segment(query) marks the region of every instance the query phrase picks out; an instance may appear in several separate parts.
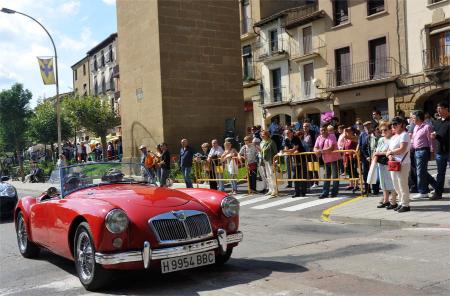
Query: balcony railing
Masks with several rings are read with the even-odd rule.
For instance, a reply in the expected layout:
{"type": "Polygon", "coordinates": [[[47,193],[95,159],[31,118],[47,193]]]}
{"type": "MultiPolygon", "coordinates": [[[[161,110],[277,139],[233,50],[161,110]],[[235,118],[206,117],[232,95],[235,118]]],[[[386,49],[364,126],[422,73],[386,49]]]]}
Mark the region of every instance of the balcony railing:
{"type": "Polygon", "coordinates": [[[325,42],[320,37],[316,36],[306,36],[302,38],[301,43],[297,42],[295,39],[291,39],[290,46],[290,55],[292,59],[297,59],[306,56],[316,54],[320,55],[325,58],[326,54],[326,46],[325,42]]]}
{"type": "Polygon", "coordinates": [[[355,84],[379,80],[398,76],[398,75],[402,74],[401,67],[398,61],[391,57],[380,59],[358,63],[347,66],[343,66],[337,69],[327,70],[327,88],[333,88],[341,86],[347,86],[355,84]]]}
{"type": "Polygon", "coordinates": [[[304,81],[302,84],[302,99],[310,99],[315,97],[315,93],[314,84],[312,81],[304,81]]]}
{"type": "Polygon", "coordinates": [[[255,50],[255,58],[257,61],[261,61],[267,59],[269,59],[273,57],[283,55],[287,53],[289,48],[289,45],[286,39],[280,37],[276,40],[266,41],[262,41],[257,44],[257,48],[255,50]]]}
{"type": "Polygon", "coordinates": [[[260,92],[260,96],[263,104],[269,104],[274,103],[287,101],[287,91],[286,87],[282,86],[278,87],[276,87],[269,90],[270,91],[262,90],[260,92]]]}
{"type": "Polygon", "coordinates": [[[317,11],[318,11],[318,6],[317,2],[311,4],[305,5],[301,7],[294,11],[290,11],[289,14],[286,19],[286,23],[289,24],[306,17],[311,14],[317,11]]]}
{"type": "Polygon", "coordinates": [[[242,35],[253,32],[253,19],[251,18],[243,18],[241,21],[241,35],[242,35]]]}
{"type": "Polygon", "coordinates": [[[423,57],[422,55],[423,65],[424,69],[431,69],[443,67],[448,66],[450,66],[450,45],[443,45],[445,46],[436,47],[424,50],[423,51],[423,57]]]}

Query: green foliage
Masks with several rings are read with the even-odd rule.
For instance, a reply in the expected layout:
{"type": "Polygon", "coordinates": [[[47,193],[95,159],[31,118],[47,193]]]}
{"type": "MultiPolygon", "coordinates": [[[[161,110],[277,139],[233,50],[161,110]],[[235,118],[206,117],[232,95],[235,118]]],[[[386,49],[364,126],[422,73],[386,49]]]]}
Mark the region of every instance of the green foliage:
{"type": "Polygon", "coordinates": [[[9,151],[15,150],[18,152],[24,148],[25,144],[25,134],[27,126],[26,122],[30,114],[29,103],[32,97],[30,90],[25,90],[21,84],[16,84],[11,87],[11,89],[0,91],[0,145],[2,149],[9,151]]]}
{"type": "MultiPolygon", "coordinates": [[[[48,144],[50,145],[58,141],[57,134],[57,119],[55,107],[51,101],[44,101],[35,108],[34,113],[31,117],[29,121],[29,128],[28,132],[31,139],[38,143],[48,144]]],[[[70,137],[71,127],[70,121],[68,120],[66,116],[61,116],[61,132],[62,140],[66,140],[70,137]]]]}

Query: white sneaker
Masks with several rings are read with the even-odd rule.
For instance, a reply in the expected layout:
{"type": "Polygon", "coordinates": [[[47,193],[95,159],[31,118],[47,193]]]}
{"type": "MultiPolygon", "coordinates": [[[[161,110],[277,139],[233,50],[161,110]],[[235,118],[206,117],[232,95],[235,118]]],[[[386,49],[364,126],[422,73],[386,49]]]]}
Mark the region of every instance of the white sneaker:
{"type": "MultiPolygon", "coordinates": [[[[433,190],[429,192],[431,193],[429,194],[433,195],[435,192],[435,190],[433,190]]],[[[449,179],[449,183],[450,185],[450,181],[449,179]]]]}
{"type": "Polygon", "coordinates": [[[428,194],[423,194],[419,193],[414,195],[410,198],[413,200],[417,200],[425,198],[428,198],[428,194]]]}
{"type": "Polygon", "coordinates": [[[310,187],[313,188],[317,188],[319,186],[316,184],[314,184],[310,187]]]}

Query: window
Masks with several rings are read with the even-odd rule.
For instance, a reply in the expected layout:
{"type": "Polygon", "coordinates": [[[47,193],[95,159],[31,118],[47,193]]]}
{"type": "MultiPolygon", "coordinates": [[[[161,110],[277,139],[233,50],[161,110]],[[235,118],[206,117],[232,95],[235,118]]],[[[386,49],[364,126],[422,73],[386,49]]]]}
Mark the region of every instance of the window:
{"type": "Polygon", "coordinates": [[[336,79],[337,85],[344,85],[350,83],[351,79],[351,75],[350,54],[350,49],[349,47],[346,47],[335,50],[336,75],[336,79]]]}
{"type": "Polygon", "coordinates": [[[279,51],[278,44],[278,31],[276,30],[271,30],[270,32],[269,30],[270,44],[270,53],[275,52],[275,53],[279,51]]]}
{"type": "Polygon", "coordinates": [[[77,69],[74,69],[74,79],[76,82],[77,78],[77,69]]]}
{"type": "Polygon", "coordinates": [[[387,57],[386,37],[379,38],[369,41],[369,69],[370,79],[377,79],[389,76],[388,75],[389,61],[387,57]]]}
{"type": "Polygon", "coordinates": [[[304,81],[303,86],[303,93],[305,98],[309,98],[312,97],[314,88],[313,88],[314,70],[313,63],[309,63],[304,65],[303,66],[303,77],[304,81]]]}
{"type": "Polygon", "coordinates": [[[109,45],[109,53],[108,51],[109,57],[109,61],[111,61],[112,63],[113,59],[113,50],[112,45],[109,45]]]}
{"type": "Polygon", "coordinates": [[[312,49],[312,28],[313,27],[309,26],[302,29],[303,39],[302,37],[303,45],[303,54],[307,54],[311,53],[312,49]]]}
{"type": "Polygon", "coordinates": [[[251,13],[250,7],[249,0],[243,0],[242,3],[242,34],[246,34],[247,33],[252,29],[251,13]]]}
{"type": "Polygon", "coordinates": [[[86,64],[83,64],[83,76],[87,75],[86,74],[86,64]]]}
{"type": "Polygon", "coordinates": [[[367,4],[368,14],[369,15],[375,14],[377,13],[385,10],[385,5],[384,0],[368,0],[367,4]]]}
{"type": "Polygon", "coordinates": [[[446,0],[428,0],[428,4],[433,4],[445,1],[446,0]]]}
{"type": "Polygon", "coordinates": [[[103,92],[103,94],[106,90],[106,85],[104,76],[102,77],[101,88],[101,92],[103,92]]]}
{"type": "Polygon", "coordinates": [[[94,60],[94,70],[97,71],[98,70],[97,57],[95,54],[93,58],[94,60]]]}
{"type": "Polygon", "coordinates": [[[103,50],[101,52],[101,66],[104,67],[105,65],[105,58],[103,50]]]}
{"type": "Polygon", "coordinates": [[[97,96],[98,94],[99,89],[98,91],[98,85],[96,77],[94,77],[94,95],[97,96]]]}
{"type": "Polygon", "coordinates": [[[348,17],[348,5],[347,0],[333,0],[333,8],[334,24],[335,26],[348,22],[349,18],[348,17]]]}
{"type": "Polygon", "coordinates": [[[272,96],[273,102],[278,102],[282,101],[282,97],[281,80],[281,70],[280,68],[276,68],[278,69],[271,70],[272,90],[272,96]]]}
{"type": "Polygon", "coordinates": [[[247,81],[253,79],[252,58],[251,46],[249,45],[245,46],[244,46],[242,50],[243,68],[243,77],[244,81],[247,81]]]}
{"type": "Polygon", "coordinates": [[[424,52],[427,59],[427,68],[433,68],[442,66],[446,66],[450,65],[450,30],[446,30],[446,28],[436,27],[431,30],[429,40],[430,47],[426,50],[424,52]]]}

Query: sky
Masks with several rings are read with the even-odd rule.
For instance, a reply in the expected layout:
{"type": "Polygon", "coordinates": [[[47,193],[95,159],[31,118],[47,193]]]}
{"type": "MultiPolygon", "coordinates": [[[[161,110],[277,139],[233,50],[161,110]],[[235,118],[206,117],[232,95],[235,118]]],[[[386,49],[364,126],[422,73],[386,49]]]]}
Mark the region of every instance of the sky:
{"type": "MultiPolygon", "coordinates": [[[[0,8],[6,7],[30,15],[43,24],[52,36],[57,50],[60,93],[72,91],[72,73],[71,66],[86,56],[86,52],[111,34],[117,32],[115,0],[0,0],[0,8]]],[[[0,90],[8,89],[17,82],[21,83],[32,92],[33,96],[30,106],[34,108],[39,100],[56,94],[56,85],[44,85],[40,75],[37,57],[46,56],[54,56],[52,44],[47,34],[37,23],[26,17],[18,14],[6,14],[0,12],[0,90]]]]}

